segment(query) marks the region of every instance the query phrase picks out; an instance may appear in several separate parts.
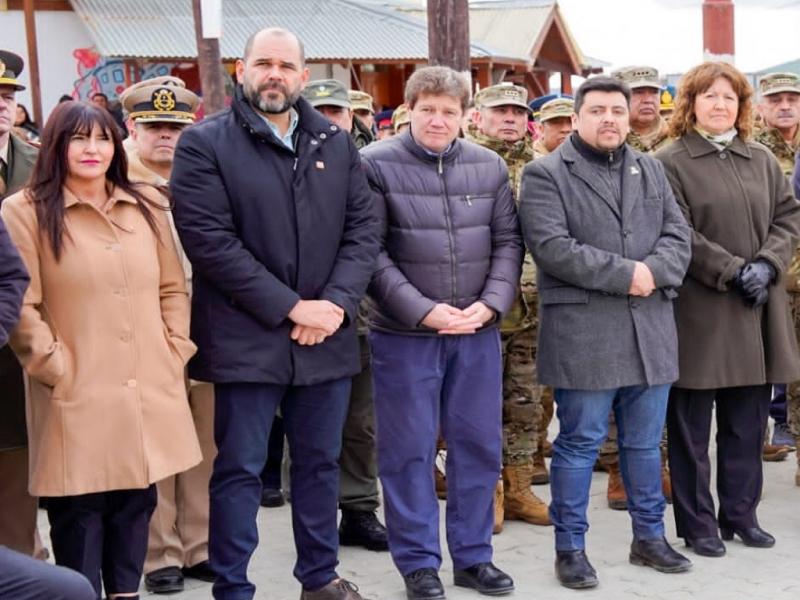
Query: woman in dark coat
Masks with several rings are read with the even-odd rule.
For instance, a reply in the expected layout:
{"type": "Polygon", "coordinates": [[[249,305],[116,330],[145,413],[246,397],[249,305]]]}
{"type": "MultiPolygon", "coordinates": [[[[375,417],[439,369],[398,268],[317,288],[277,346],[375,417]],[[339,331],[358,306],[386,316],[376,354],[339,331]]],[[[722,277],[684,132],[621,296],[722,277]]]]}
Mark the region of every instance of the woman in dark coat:
{"type": "Polygon", "coordinates": [[[671,390],[667,418],[674,507],[678,535],[701,556],[722,556],[725,552],[723,541],[738,536],[748,546],[771,547],[776,540],[759,527],[756,512],[762,489],[761,453],[772,384],[800,379],[800,359],[791,319],[787,294],[781,281],[800,235],[800,208],[774,156],[762,145],[750,141],[752,88],[741,73],[726,63],[705,63],[689,71],[681,81],[670,133],[679,139],[656,155],[662,162],[679,203],[692,229],[692,261],[674,308],[678,327],[680,377],[671,390]],[[712,410],[715,405],[717,428],[717,487],[720,511],[715,515],[711,493],[708,451],[712,410]]]}

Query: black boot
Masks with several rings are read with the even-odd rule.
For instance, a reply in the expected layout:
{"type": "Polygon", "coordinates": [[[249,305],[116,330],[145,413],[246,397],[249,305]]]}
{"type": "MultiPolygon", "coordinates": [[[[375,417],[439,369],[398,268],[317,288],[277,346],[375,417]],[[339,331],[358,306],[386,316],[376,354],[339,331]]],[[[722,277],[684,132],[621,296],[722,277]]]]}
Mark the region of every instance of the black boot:
{"type": "Polygon", "coordinates": [[[578,589],[594,587],[598,585],[598,580],[596,571],[589,562],[584,550],[576,550],[572,551],[556,551],[555,569],[557,577],[562,586],[573,589],[578,589]]]}
{"type": "Polygon", "coordinates": [[[692,566],[691,561],[687,558],[673,549],[664,538],[648,540],[634,540],[631,545],[629,560],[631,564],[651,567],[660,572],[667,573],[676,573],[688,571],[692,566]]]}
{"type": "Polygon", "coordinates": [[[514,584],[512,578],[489,562],[484,563],[479,563],[462,570],[454,569],[454,585],[474,589],[480,593],[486,595],[502,595],[510,593],[514,590],[514,584]]]}
{"type": "Polygon", "coordinates": [[[722,539],[728,541],[733,539],[734,534],[740,537],[742,541],[746,546],[762,548],[769,548],[775,546],[775,539],[771,534],[756,526],[757,527],[738,529],[740,528],[734,528],[720,527],[720,531],[722,539]]]}
{"type": "Polygon", "coordinates": [[[388,551],[387,529],[381,524],[374,512],[342,509],[342,517],[338,531],[341,546],[361,546],[374,551],[388,551]]]}
{"type": "Polygon", "coordinates": [[[412,572],[404,576],[407,598],[410,600],[445,600],[445,594],[444,589],[436,571],[431,568],[423,568],[412,572]]]}
{"type": "Polygon", "coordinates": [[[692,548],[695,553],[700,556],[711,557],[720,557],[726,555],[726,548],[720,538],[715,536],[710,537],[694,538],[684,537],[685,545],[692,548]]]}

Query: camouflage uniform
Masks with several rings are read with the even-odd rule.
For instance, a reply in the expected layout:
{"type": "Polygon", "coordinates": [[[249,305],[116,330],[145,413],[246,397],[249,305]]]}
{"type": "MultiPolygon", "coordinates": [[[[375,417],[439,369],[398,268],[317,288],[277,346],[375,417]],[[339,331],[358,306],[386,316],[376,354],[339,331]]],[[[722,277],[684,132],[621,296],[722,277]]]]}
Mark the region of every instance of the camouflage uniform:
{"type": "Polygon", "coordinates": [[[652,154],[665,147],[672,141],[668,134],[668,124],[665,119],[659,117],[658,127],[653,129],[651,132],[644,134],[639,134],[631,130],[627,137],[627,143],[635,149],[646,154],[652,154]]]}
{"type": "Polygon", "coordinates": [[[777,159],[785,175],[790,176],[793,172],[798,151],[800,151],[800,128],[799,126],[792,142],[786,142],[779,130],[772,128],[763,128],[757,135],[755,139],[758,142],[768,147],[777,159]]]}
{"type": "MultiPolygon", "coordinates": [[[[526,251],[520,290],[513,306],[508,312],[500,326],[503,355],[503,422],[504,436],[503,465],[521,465],[531,461],[537,446],[537,425],[542,417],[542,386],[536,385],[536,355],[537,315],[536,270],[531,255],[526,251]]],[[[511,188],[518,198],[521,175],[525,164],[534,158],[533,139],[528,135],[522,140],[512,143],[482,135],[475,126],[470,125],[466,138],[496,152],[504,159],[508,167],[511,188]]]]}
{"type": "Polygon", "coordinates": [[[545,146],[543,140],[539,139],[534,143],[533,147],[534,155],[533,153],[534,160],[541,158],[548,155],[550,153],[545,146]]]}

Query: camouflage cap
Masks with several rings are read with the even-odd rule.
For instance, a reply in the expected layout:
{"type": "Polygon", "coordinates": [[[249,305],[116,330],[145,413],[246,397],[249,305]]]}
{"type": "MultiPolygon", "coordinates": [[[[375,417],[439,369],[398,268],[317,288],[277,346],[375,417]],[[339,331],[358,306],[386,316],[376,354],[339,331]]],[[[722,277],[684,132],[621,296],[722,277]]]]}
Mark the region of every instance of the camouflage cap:
{"type": "Polygon", "coordinates": [[[199,97],[193,92],[186,89],[184,81],[179,78],[171,76],[163,76],[141,81],[124,90],[120,96],[120,102],[130,118],[137,123],[162,122],[192,124],[195,120],[195,116],[199,103],[199,97]]]}
{"type": "Polygon", "coordinates": [[[406,104],[402,104],[395,109],[392,115],[392,125],[396,133],[401,125],[408,124],[410,123],[410,116],[408,112],[408,108],[406,104]]]}
{"type": "Polygon", "coordinates": [[[336,106],[351,109],[352,107],[347,88],[340,81],[333,79],[325,79],[308,82],[302,92],[302,96],[311,103],[312,107],[325,106],[336,106]]]}
{"type": "Polygon", "coordinates": [[[544,122],[556,118],[570,118],[574,113],[574,102],[572,99],[564,98],[557,98],[547,102],[541,107],[540,116],[540,122],[544,122]]]}
{"type": "Polygon", "coordinates": [[[647,66],[630,66],[618,69],[611,72],[611,76],[625,83],[632,89],[642,88],[646,87],[661,90],[662,86],[659,80],[659,73],[657,69],[647,66]]]}
{"type": "Polygon", "coordinates": [[[488,87],[481,90],[475,95],[474,102],[476,108],[504,106],[510,105],[523,107],[527,110],[530,110],[527,103],[527,90],[523,87],[514,84],[510,82],[505,82],[488,87]]]}
{"type": "Polygon", "coordinates": [[[759,89],[762,96],[766,96],[783,92],[797,93],[800,94],[800,76],[794,73],[786,72],[779,72],[777,73],[770,73],[764,76],[759,79],[759,89]]]}
{"type": "Polygon", "coordinates": [[[18,91],[27,89],[16,80],[23,70],[24,66],[24,60],[18,55],[8,51],[0,50],[0,85],[12,87],[18,91]]]}
{"type": "Polygon", "coordinates": [[[374,114],[373,100],[372,96],[364,92],[356,90],[349,90],[348,95],[353,110],[366,110],[374,114]]]}

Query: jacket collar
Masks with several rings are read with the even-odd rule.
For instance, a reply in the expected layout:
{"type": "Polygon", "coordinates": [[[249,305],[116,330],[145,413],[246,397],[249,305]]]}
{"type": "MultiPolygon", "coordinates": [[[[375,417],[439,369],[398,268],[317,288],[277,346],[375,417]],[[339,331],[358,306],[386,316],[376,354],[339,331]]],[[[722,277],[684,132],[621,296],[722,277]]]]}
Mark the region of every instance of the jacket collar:
{"type": "MultiPolygon", "coordinates": [[[[244,95],[242,85],[236,85],[232,107],[233,112],[244,128],[248,129],[251,134],[266,140],[280,147],[289,152],[287,148],[278,140],[264,121],[256,112],[244,95]]],[[[297,129],[320,141],[324,141],[329,135],[339,134],[339,127],[333,124],[311,106],[309,102],[300,96],[293,107],[297,112],[299,117],[297,129]]],[[[299,146],[295,145],[296,151],[299,146]]]]}
{"type": "MultiPolygon", "coordinates": [[[[712,143],[705,139],[693,129],[681,136],[681,139],[691,157],[695,158],[706,155],[720,152],[712,143]]],[[[725,150],[749,159],[752,157],[751,150],[738,134],[725,150]]]]}
{"type": "MultiPolygon", "coordinates": [[[[112,188],[110,195],[109,210],[118,202],[125,202],[131,204],[137,204],[137,200],[130,194],[119,188],[112,188]]],[[[74,193],[65,186],[63,188],[63,193],[65,208],[69,208],[74,205],[85,203],[77,197],[74,193]]]]}
{"type": "Polygon", "coordinates": [[[461,153],[463,141],[457,137],[446,151],[440,154],[434,154],[426,150],[415,141],[411,133],[411,128],[409,127],[398,136],[401,143],[409,152],[417,158],[425,162],[436,163],[441,159],[442,163],[448,164],[454,161],[461,153]]]}

